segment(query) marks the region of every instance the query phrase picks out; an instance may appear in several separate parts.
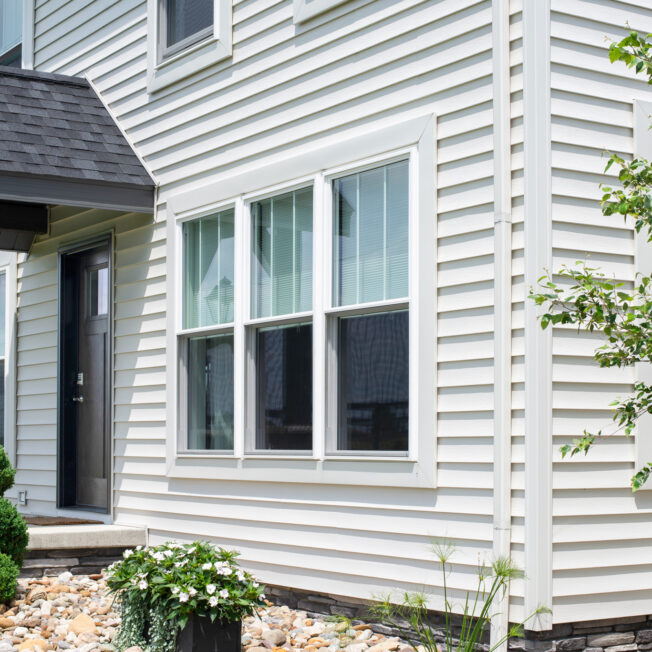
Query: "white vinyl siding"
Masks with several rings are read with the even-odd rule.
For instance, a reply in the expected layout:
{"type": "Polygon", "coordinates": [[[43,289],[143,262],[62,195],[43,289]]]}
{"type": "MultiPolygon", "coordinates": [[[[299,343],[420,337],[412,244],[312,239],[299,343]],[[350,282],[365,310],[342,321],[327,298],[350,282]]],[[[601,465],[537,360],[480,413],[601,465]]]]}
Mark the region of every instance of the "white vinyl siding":
{"type": "MultiPolygon", "coordinates": [[[[148,523],[151,541],[206,536],[243,552],[243,563],[269,583],[294,586],[362,598],[395,586],[410,589],[441,585],[441,575],[429,552],[432,537],[455,538],[460,550],[450,583],[454,592],[475,586],[477,556],[491,555],[492,533],[492,157],[491,2],[487,0],[354,0],[305,23],[298,38],[291,1],[233,1],[233,57],[149,96],[146,86],[147,25],[145,0],[121,0],[102,7],[90,0],[36,0],[35,68],[90,77],[161,185],[153,241],[141,230],[144,250],[131,254],[139,279],[117,290],[119,295],[132,292],[133,314],[117,323],[117,376],[124,384],[116,394],[115,520],[126,525],[148,523]],[[369,130],[424,115],[425,107],[437,114],[436,156],[438,201],[437,240],[432,249],[432,264],[437,266],[439,315],[431,330],[437,343],[438,411],[437,489],[365,485],[329,485],[284,483],[282,473],[272,482],[167,478],[164,381],[165,271],[166,244],[161,234],[169,215],[167,198],[264,165],[281,165],[289,157],[369,130]],[[138,312],[138,291],[154,294],[138,312]]],[[[42,458],[43,473],[52,478],[53,441],[50,454],[42,458]]],[[[54,409],[42,418],[54,419],[54,409]]]]}

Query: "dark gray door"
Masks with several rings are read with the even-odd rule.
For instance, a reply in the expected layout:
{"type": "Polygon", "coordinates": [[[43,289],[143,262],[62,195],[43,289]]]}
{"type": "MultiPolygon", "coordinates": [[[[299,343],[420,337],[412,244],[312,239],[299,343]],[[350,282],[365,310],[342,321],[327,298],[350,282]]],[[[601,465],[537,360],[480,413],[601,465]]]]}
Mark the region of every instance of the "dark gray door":
{"type": "Polygon", "coordinates": [[[62,268],[65,278],[62,310],[67,317],[69,329],[64,335],[62,379],[62,433],[66,455],[75,457],[66,461],[67,470],[62,477],[64,504],[108,511],[110,459],[109,416],[109,364],[110,270],[108,245],[68,255],[62,268]]]}

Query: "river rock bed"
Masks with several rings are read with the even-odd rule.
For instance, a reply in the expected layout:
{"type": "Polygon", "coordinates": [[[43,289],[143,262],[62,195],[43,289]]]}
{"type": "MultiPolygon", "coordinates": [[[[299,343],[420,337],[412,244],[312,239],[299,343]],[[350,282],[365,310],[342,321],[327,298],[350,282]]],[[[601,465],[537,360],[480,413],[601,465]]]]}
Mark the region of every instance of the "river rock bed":
{"type": "MultiPolygon", "coordinates": [[[[66,571],[57,577],[23,578],[19,580],[19,590],[11,605],[0,605],[0,652],[42,652],[58,650],[85,652],[116,652],[112,643],[120,623],[119,607],[107,593],[107,587],[102,575],[76,576],[66,571]]],[[[388,637],[374,631],[366,624],[311,616],[304,611],[293,610],[286,606],[278,606],[268,603],[268,608],[260,610],[258,617],[247,617],[243,624],[242,647],[249,652],[282,652],[299,649],[309,652],[391,652],[412,652],[413,649],[394,637],[388,637]]],[[[131,652],[140,652],[140,648],[130,648],[131,652]]]]}

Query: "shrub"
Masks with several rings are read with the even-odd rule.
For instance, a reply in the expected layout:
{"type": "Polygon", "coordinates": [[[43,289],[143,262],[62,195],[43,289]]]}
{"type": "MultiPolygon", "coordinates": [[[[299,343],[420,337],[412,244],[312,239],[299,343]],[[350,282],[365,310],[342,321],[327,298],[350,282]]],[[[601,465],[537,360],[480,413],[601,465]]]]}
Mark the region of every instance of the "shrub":
{"type": "Polygon", "coordinates": [[[0,497],[4,496],[6,491],[14,485],[15,470],[12,466],[4,448],[0,445],[0,497]]]}
{"type": "Polygon", "coordinates": [[[17,580],[19,573],[19,568],[8,555],[0,553],[0,604],[9,602],[14,597],[16,590],[17,580]]]}
{"type": "Polygon", "coordinates": [[[27,547],[29,537],[26,523],[14,505],[7,498],[0,498],[0,552],[10,557],[19,568],[22,566],[23,559],[23,555],[27,547]]]}

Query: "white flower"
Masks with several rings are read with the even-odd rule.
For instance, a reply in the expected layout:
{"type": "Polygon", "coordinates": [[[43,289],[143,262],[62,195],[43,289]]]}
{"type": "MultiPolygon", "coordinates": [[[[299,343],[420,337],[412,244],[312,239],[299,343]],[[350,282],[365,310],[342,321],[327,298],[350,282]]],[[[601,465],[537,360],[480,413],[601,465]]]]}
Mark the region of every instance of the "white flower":
{"type": "Polygon", "coordinates": [[[143,590],[147,589],[148,585],[146,580],[141,580],[138,584],[138,588],[142,590],[143,590]]]}
{"type": "Polygon", "coordinates": [[[179,587],[175,586],[172,589],[172,594],[174,594],[174,595],[178,594],[180,590],[179,587]]]}
{"type": "Polygon", "coordinates": [[[225,562],[221,561],[219,562],[215,562],[214,565],[216,570],[218,570],[222,568],[225,564],[225,562]]]}
{"type": "Polygon", "coordinates": [[[213,595],[214,594],[216,590],[216,586],[213,584],[208,584],[206,587],[206,591],[209,595],[213,595]]]}
{"type": "Polygon", "coordinates": [[[189,595],[192,596],[196,595],[197,594],[197,590],[193,587],[190,587],[188,590],[189,595]]]}
{"type": "Polygon", "coordinates": [[[213,565],[209,562],[202,565],[202,570],[211,570],[212,566],[213,565]]]}
{"type": "Polygon", "coordinates": [[[140,545],[136,547],[136,550],[139,551],[143,549],[143,547],[144,546],[140,545]]]}
{"type": "Polygon", "coordinates": [[[169,558],[169,557],[173,556],[174,552],[173,551],[168,549],[163,552],[164,555],[169,558]]]}
{"type": "Polygon", "coordinates": [[[254,580],[253,585],[254,587],[258,587],[259,585],[259,583],[255,581],[254,580]]]}
{"type": "Polygon", "coordinates": [[[179,601],[182,602],[187,602],[189,598],[189,597],[188,593],[181,592],[179,595],[179,601]]]}
{"type": "Polygon", "coordinates": [[[216,596],[212,596],[209,600],[209,603],[211,607],[215,607],[218,603],[218,599],[216,596]]]}
{"type": "Polygon", "coordinates": [[[229,597],[229,593],[227,589],[221,589],[219,593],[220,597],[225,599],[229,597]]]}
{"type": "Polygon", "coordinates": [[[239,581],[244,581],[245,577],[244,573],[242,570],[238,570],[236,573],[236,575],[239,581]]]}
{"type": "Polygon", "coordinates": [[[127,559],[128,558],[133,554],[133,550],[129,549],[126,549],[123,554],[123,558],[127,559]]]}
{"type": "Polygon", "coordinates": [[[262,593],[261,595],[260,593],[260,598],[262,599],[266,599],[266,597],[264,593],[262,593]]]}

